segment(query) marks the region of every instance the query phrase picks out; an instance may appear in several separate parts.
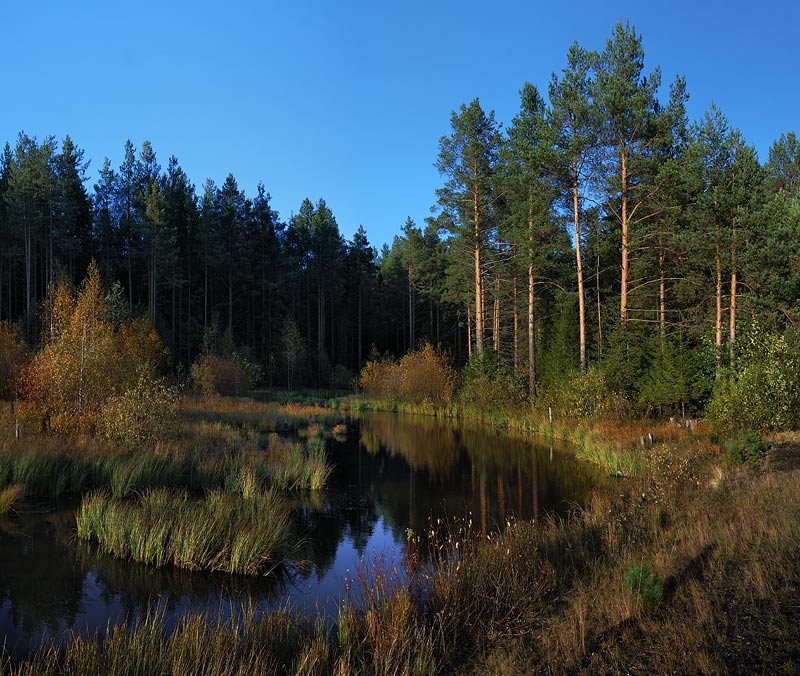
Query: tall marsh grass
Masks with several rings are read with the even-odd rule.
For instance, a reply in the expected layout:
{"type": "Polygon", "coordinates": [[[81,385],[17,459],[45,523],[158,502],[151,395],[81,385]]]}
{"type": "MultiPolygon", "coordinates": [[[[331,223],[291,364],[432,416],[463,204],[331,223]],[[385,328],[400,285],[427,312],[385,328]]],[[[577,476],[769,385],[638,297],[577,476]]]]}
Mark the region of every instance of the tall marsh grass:
{"type": "Polygon", "coordinates": [[[325,439],[315,436],[305,443],[295,443],[283,441],[276,435],[271,435],[268,450],[268,461],[264,466],[264,472],[273,486],[283,490],[319,490],[325,486],[332,471],[332,467],[328,461],[325,449],[326,445],[325,439]]]}
{"type": "Polygon", "coordinates": [[[173,492],[163,489],[147,491],[136,500],[121,500],[101,491],[85,496],[76,515],[78,538],[97,543],[104,553],[156,566],[173,565],[180,568],[252,575],[266,574],[282,563],[291,545],[290,518],[282,498],[273,491],[262,492],[251,485],[244,494],[214,489],[201,499],[195,499],[185,492],[173,492]]]}
{"type": "Polygon", "coordinates": [[[13,510],[16,503],[22,496],[24,492],[21,486],[16,485],[12,485],[0,490],[0,517],[4,516],[13,510]]]}

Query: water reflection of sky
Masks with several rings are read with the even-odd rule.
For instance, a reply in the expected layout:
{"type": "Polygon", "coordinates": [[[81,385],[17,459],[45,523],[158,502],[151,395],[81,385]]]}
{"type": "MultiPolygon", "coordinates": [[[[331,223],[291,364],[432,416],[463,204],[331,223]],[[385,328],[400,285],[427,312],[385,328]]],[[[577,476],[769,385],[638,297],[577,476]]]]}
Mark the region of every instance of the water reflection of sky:
{"type": "Polygon", "coordinates": [[[23,655],[51,638],[62,639],[72,633],[87,636],[104,632],[108,626],[139,618],[151,607],[159,607],[169,628],[188,615],[204,612],[227,619],[250,600],[257,609],[294,608],[311,614],[321,609],[334,622],[347,584],[354,581],[365,562],[379,561],[385,570],[405,570],[406,529],[423,534],[431,517],[472,515],[477,528],[490,529],[510,515],[532,518],[582,502],[596,475],[568,453],[490,432],[456,427],[446,421],[373,414],[353,425],[346,441],[333,443],[328,450],[336,466],[329,489],[310,502],[295,502],[295,529],[303,538],[294,563],[267,579],[195,573],[167,568],[153,569],[143,565],[96,555],[92,548],[74,539],[74,504],[51,511],[18,516],[14,528],[0,528],[0,643],[10,655],[23,655]]]}

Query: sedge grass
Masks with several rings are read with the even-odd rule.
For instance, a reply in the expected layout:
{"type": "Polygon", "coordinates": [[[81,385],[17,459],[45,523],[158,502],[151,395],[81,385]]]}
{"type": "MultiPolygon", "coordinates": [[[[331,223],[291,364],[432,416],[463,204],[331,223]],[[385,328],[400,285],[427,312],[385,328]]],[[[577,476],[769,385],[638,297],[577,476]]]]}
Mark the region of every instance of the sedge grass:
{"type": "Polygon", "coordinates": [[[76,515],[78,538],[98,543],[101,551],[119,558],[126,558],[156,566],[173,565],[180,568],[252,575],[265,575],[283,562],[291,547],[290,518],[282,497],[273,491],[252,491],[247,495],[219,490],[209,491],[204,498],[197,499],[184,492],[158,489],[144,492],[137,500],[121,500],[101,491],[85,496],[76,515]]]}
{"type": "Polygon", "coordinates": [[[325,439],[315,435],[304,443],[283,441],[276,435],[271,435],[268,448],[268,460],[262,467],[271,484],[275,487],[284,490],[305,490],[318,491],[325,486],[332,471],[325,449],[326,445],[325,439]]]}
{"type": "Polygon", "coordinates": [[[13,510],[16,503],[22,496],[24,492],[22,487],[18,485],[12,485],[0,490],[0,517],[4,516],[13,510]]]}

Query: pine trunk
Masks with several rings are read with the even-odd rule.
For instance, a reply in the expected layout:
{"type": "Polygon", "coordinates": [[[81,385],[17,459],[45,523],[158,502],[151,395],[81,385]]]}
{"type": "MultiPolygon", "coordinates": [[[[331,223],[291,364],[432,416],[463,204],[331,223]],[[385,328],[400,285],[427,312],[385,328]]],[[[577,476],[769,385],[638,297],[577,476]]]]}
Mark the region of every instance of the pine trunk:
{"type": "Polygon", "coordinates": [[[519,372],[519,323],[518,300],[518,281],[516,273],[513,278],[513,353],[514,373],[516,376],[519,372]]]}
{"type": "Polygon", "coordinates": [[[532,398],[536,396],[535,340],[534,303],[535,305],[534,278],[534,267],[533,263],[534,249],[534,231],[533,208],[532,197],[529,195],[529,244],[528,255],[529,259],[528,272],[528,345],[529,367],[528,371],[529,385],[529,392],[532,398]]]}
{"type": "Polygon", "coordinates": [[[659,269],[659,305],[658,316],[659,326],[660,346],[662,354],[665,348],[666,318],[665,282],[664,269],[664,260],[665,256],[663,248],[660,248],[658,261],[659,269]]]}
{"type": "Polygon", "coordinates": [[[482,358],[484,350],[483,340],[484,334],[484,317],[483,292],[481,258],[480,231],[478,196],[477,186],[473,191],[473,199],[474,235],[475,239],[474,246],[475,284],[476,307],[475,310],[475,342],[477,355],[482,358]]]}
{"type": "Polygon", "coordinates": [[[500,279],[499,275],[495,275],[495,292],[493,316],[493,345],[495,353],[499,354],[500,348],[500,300],[499,296],[500,292],[500,279]]]}
{"type": "Polygon", "coordinates": [[[620,321],[623,328],[627,327],[628,317],[628,288],[629,266],[629,227],[627,209],[628,178],[627,173],[627,150],[623,147],[620,153],[621,177],[621,269],[620,321]]]}
{"type": "Polygon", "coordinates": [[[573,176],[572,196],[573,200],[573,213],[575,240],[577,275],[578,288],[579,322],[580,365],[581,371],[585,371],[586,367],[586,319],[582,253],[581,252],[581,239],[579,213],[579,191],[577,161],[574,161],[572,166],[573,176]]]}
{"type": "Polygon", "coordinates": [[[730,293],[730,310],[729,333],[729,355],[730,367],[734,368],[735,354],[736,328],[737,293],[738,293],[737,286],[738,282],[737,273],[736,229],[735,218],[732,225],[732,231],[731,266],[730,293]]]}
{"type": "Polygon", "coordinates": [[[722,276],[720,248],[718,243],[716,249],[715,261],[716,267],[716,289],[715,338],[716,374],[719,375],[721,368],[722,346],[722,276]]]}

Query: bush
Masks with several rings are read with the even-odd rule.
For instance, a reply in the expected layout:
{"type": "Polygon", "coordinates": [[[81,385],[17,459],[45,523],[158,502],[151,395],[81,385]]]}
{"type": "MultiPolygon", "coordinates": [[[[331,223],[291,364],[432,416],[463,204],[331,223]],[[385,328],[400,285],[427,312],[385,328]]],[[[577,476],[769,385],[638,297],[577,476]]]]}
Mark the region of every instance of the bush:
{"type": "Polygon", "coordinates": [[[795,429],[800,425],[800,356],[796,346],[792,345],[782,336],[760,334],[758,327],[754,327],[745,339],[733,371],[719,379],[715,386],[712,397],[706,411],[706,417],[711,425],[722,432],[730,433],[740,430],[755,430],[761,432],[795,429]]]}
{"type": "Polygon", "coordinates": [[[203,347],[201,353],[192,365],[190,375],[195,388],[206,396],[223,395],[240,395],[251,389],[261,376],[261,371],[255,361],[244,353],[236,350],[230,330],[222,334],[215,325],[206,329],[203,339],[203,347]]]}
{"type": "Polygon", "coordinates": [[[526,386],[522,379],[511,374],[503,367],[497,354],[491,350],[486,350],[482,357],[474,354],[463,371],[463,379],[459,394],[459,401],[463,404],[489,409],[506,409],[519,407],[527,398],[526,386]]]}
{"type": "Polygon", "coordinates": [[[369,361],[362,370],[360,377],[360,386],[367,396],[375,398],[417,402],[448,403],[452,400],[456,377],[456,373],[451,367],[447,356],[427,343],[419,350],[406,354],[398,363],[391,360],[369,361]]]}
{"type": "Polygon", "coordinates": [[[49,333],[43,348],[25,368],[21,377],[25,414],[31,420],[39,420],[57,432],[94,431],[98,420],[111,401],[142,383],[147,387],[154,387],[157,366],[164,356],[164,350],[155,331],[145,319],[114,327],[97,268],[93,263],[77,297],[67,286],[60,286],[53,292],[49,305],[49,333]]]}
{"type": "Polygon", "coordinates": [[[728,462],[734,465],[739,465],[753,462],[765,456],[769,448],[769,444],[756,432],[751,430],[741,432],[733,439],[726,442],[723,446],[728,462]]]}
{"type": "Polygon", "coordinates": [[[591,365],[584,373],[574,371],[566,375],[562,381],[548,390],[542,397],[542,403],[551,407],[562,416],[573,418],[603,418],[624,413],[627,406],[627,401],[622,395],[614,394],[608,385],[605,375],[601,369],[591,365]]]}
{"type": "Polygon", "coordinates": [[[660,604],[663,599],[663,580],[660,576],[655,575],[647,564],[639,564],[632,561],[627,570],[623,582],[623,588],[636,594],[640,597],[645,607],[652,608],[660,604]]]}
{"type": "Polygon", "coordinates": [[[399,370],[397,362],[387,359],[380,360],[368,361],[362,369],[359,378],[359,386],[366,396],[377,399],[393,399],[399,390],[399,370]]]}
{"type": "Polygon", "coordinates": [[[193,364],[191,370],[191,377],[196,388],[206,396],[239,394],[247,389],[247,383],[246,374],[241,370],[233,359],[211,354],[200,355],[193,364]]]}
{"type": "Polygon", "coordinates": [[[97,432],[105,438],[129,445],[152,446],[168,437],[175,429],[175,416],[174,407],[176,399],[174,391],[163,382],[142,377],[135,386],[110,399],[100,413],[97,422],[97,432]]]}

